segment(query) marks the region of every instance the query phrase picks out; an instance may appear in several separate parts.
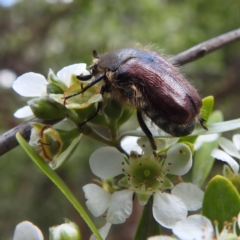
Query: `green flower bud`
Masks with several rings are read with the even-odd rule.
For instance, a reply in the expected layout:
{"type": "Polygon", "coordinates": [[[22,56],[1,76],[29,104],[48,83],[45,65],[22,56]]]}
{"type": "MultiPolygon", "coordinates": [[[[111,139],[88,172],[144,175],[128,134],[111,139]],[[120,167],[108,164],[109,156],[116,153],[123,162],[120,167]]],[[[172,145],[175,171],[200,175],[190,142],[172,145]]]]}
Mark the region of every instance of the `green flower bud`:
{"type": "Polygon", "coordinates": [[[120,126],[126,122],[132,117],[133,113],[135,113],[135,109],[131,108],[125,108],[124,107],[123,112],[121,116],[118,120],[118,126],[120,126]]]}
{"type": "Polygon", "coordinates": [[[62,105],[58,103],[46,96],[45,97],[41,97],[32,99],[33,100],[28,101],[28,105],[29,105],[33,112],[36,117],[44,120],[48,120],[60,118],[64,118],[67,114],[67,110],[64,105],[62,105]]]}
{"type": "Polygon", "coordinates": [[[122,105],[114,100],[110,100],[104,109],[104,112],[107,116],[108,118],[116,121],[122,116],[123,110],[123,109],[122,105]]]}

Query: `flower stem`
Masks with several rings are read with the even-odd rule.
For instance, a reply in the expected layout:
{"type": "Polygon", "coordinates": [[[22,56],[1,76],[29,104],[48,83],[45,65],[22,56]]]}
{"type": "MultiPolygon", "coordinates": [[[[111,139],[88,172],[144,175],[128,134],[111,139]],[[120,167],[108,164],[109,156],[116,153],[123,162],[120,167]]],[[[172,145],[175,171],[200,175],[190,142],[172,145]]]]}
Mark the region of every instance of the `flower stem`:
{"type": "Polygon", "coordinates": [[[97,229],[92,221],[82,206],[76,198],[68,187],[63,181],[57,174],[57,173],[52,170],[47,164],[29,145],[25,140],[20,134],[21,133],[16,133],[16,137],[19,143],[33,161],[41,170],[58,188],[72,204],[87,224],[98,240],[102,240],[102,239],[97,229]]]}
{"type": "Polygon", "coordinates": [[[152,210],[153,200],[153,196],[151,196],[144,208],[143,212],[142,213],[141,219],[138,226],[134,239],[135,240],[146,240],[148,237],[156,235],[160,235],[161,231],[160,226],[155,220],[153,216],[152,210]]]}

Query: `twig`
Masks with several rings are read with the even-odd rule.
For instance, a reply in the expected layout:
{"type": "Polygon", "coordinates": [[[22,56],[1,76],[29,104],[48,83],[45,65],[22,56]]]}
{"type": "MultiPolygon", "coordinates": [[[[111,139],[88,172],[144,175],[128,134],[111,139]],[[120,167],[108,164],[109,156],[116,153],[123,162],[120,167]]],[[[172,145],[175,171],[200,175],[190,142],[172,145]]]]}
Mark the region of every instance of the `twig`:
{"type": "Polygon", "coordinates": [[[183,65],[190,62],[194,61],[224,46],[234,42],[240,40],[240,28],[221,35],[204,42],[201,43],[175,56],[170,59],[172,61],[178,65],[183,65]]]}
{"type": "MultiPolygon", "coordinates": [[[[198,59],[224,46],[234,42],[240,40],[240,28],[235,30],[221,35],[199,44],[175,56],[170,59],[178,65],[183,65],[198,59]]],[[[27,122],[19,125],[5,133],[0,136],[0,156],[4,154],[17,146],[18,145],[15,136],[18,131],[25,139],[29,139],[31,127],[30,122],[39,122],[49,124],[53,124],[59,122],[60,120],[49,121],[45,121],[35,118],[27,122]]]]}

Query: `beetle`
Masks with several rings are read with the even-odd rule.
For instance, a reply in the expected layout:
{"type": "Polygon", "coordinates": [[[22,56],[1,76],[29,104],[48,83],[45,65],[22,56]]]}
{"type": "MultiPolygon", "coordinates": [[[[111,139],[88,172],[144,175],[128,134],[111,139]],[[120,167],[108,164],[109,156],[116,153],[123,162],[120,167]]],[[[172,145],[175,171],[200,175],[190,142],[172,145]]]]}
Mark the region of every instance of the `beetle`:
{"type": "MultiPolygon", "coordinates": [[[[84,92],[102,79],[104,83],[100,92],[103,96],[107,92],[111,94],[112,98],[122,103],[129,105],[137,110],[137,118],[141,128],[150,141],[153,150],[156,150],[156,144],[151,133],[143,119],[144,114],[152,120],[160,128],[171,135],[177,137],[189,135],[194,129],[197,124],[200,124],[204,129],[208,130],[203,124],[204,120],[199,116],[202,103],[201,99],[197,91],[178,70],[175,66],[155,52],[130,48],[126,48],[113,51],[100,55],[94,50],[93,55],[94,59],[93,64],[89,67],[90,71],[90,75],[81,75],[76,77],[83,81],[94,77],[96,78],[79,92],[75,94],[66,97],[66,99],[84,92]]],[[[89,119],[84,122],[85,123],[97,115],[101,107],[99,105],[95,114],[89,119]]]]}

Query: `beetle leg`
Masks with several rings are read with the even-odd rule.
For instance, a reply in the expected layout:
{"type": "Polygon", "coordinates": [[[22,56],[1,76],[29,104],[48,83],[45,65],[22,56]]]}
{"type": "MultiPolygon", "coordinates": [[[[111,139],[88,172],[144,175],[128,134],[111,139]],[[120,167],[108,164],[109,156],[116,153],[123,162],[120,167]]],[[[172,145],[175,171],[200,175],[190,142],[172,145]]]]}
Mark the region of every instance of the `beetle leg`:
{"type": "Polygon", "coordinates": [[[96,111],[93,115],[83,122],[77,125],[80,127],[91,120],[101,111],[102,107],[102,102],[98,102],[97,110],[96,111]]]}
{"type": "Polygon", "coordinates": [[[205,122],[207,121],[203,118],[200,118],[199,121],[200,126],[204,129],[207,130],[209,129],[204,125],[204,121],[205,122]]]}
{"type": "Polygon", "coordinates": [[[153,150],[155,151],[157,149],[156,144],[151,132],[150,131],[147,126],[143,119],[142,114],[140,111],[137,111],[137,118],[140,126],[142,130],[146,135],[149,140],[153,150]]]}
{"type": "Polygon", "coordinates": [[[80,91],[71,95],[70,95],[66,97],[65,96],[65,101],[70,98],[85,92],[85,91],[94,85],[98,82],[102,80],[105,76],[105,73],[101,74],[92,81],[85,87],[80,91]]]}

